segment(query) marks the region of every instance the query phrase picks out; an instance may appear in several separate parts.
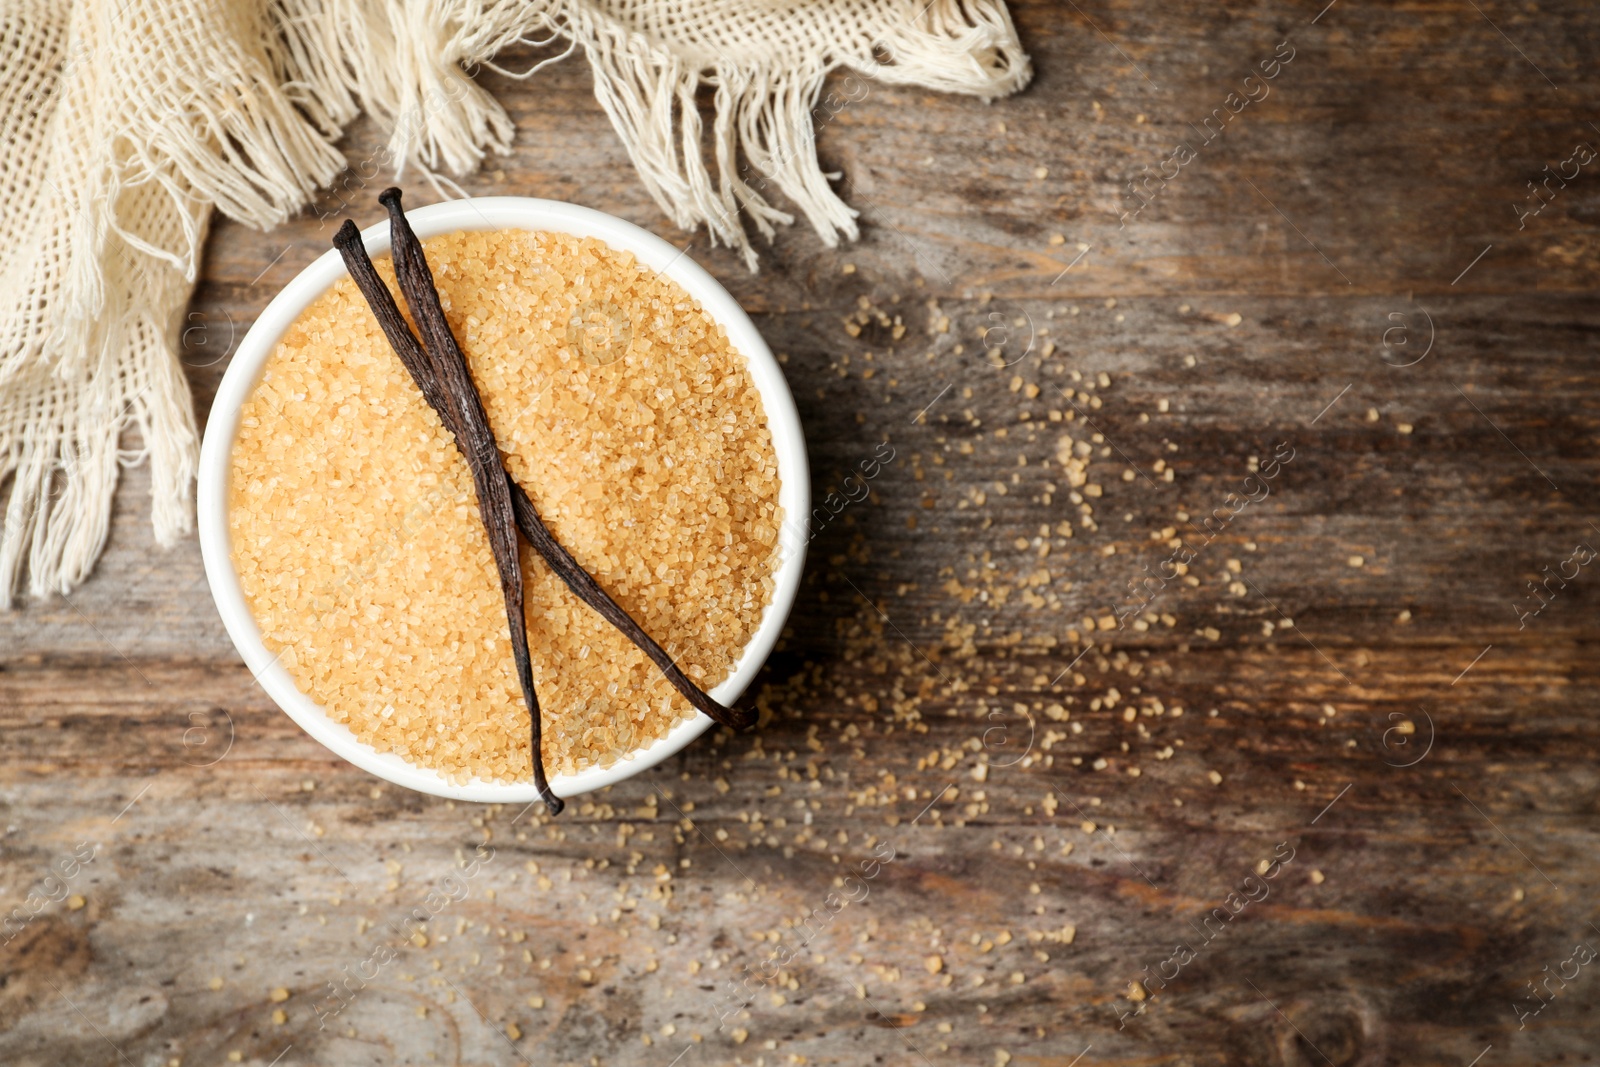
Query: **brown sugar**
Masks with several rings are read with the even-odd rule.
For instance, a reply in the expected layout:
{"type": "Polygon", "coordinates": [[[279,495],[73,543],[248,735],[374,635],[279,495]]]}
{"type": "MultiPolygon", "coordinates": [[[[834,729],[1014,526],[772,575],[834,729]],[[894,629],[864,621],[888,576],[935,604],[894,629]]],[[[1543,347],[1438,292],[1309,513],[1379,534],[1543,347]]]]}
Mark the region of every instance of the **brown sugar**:
{"type": "MultiPolygon", "coordinates": [[[[424,242],[444,309],[463,348],[508,469],[529,494],[554,536],[706,690],[725,679],[771,602],[780,514],[777,462],[759,393],[724,331],[680,286],[594,238],[511,230],[450,233],[424,242]]],[[[262,636],[303,692],[367,743],[456,780],[522,781],[530,775],[527,714],[517,688],[502,596],[466,462],[389,345],[348,277],[313,302],[286,333],[245,405],[232,459],[230,521],[235,567],[262,636]]],[[[642,653],[570,592],[535,553],[523,546],[528,637],[545,723],[545,759],[554,774],[606,765],[657,740],[694,712],[642,653]]],[[[385,283],[395,289],[391,262],[376,263],[385,283]]]]}

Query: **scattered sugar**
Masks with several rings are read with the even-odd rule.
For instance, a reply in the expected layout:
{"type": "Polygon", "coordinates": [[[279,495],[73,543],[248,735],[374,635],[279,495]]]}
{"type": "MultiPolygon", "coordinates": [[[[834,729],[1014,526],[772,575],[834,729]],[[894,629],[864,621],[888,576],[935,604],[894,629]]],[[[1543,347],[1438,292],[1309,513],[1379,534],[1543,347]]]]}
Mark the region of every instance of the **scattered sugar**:
{"type": "MultiPolygon", "coordinates": [[[[530,495],[555,536],[687,671],[708,690],[725,678],[770,603],[779,524],[777,464],[760,395],[727,335],[681,287],[598,241],[538,231],[452,233],[424,242],[446,314],[464,350],[509,470],[530,495]]],[[[503,600],[467,465],[395,355],[348,277],[315,301],[287,332],[245,405],[232,460],[230,515],[235,566],[267,645],[307,695],[367,743],[457,780],[524,781],[531,773],[527,714],[516,681],[503,600]]],[[[546,764],[553,774],[606,765],[664,735],[694,712],[641,653],[567,590],[538,556],[525,546],[526,620],[536,688],[544,711],[546,764]]],[[[394,291],[391,262],[384,256],[377,270],[394,291]]]]}

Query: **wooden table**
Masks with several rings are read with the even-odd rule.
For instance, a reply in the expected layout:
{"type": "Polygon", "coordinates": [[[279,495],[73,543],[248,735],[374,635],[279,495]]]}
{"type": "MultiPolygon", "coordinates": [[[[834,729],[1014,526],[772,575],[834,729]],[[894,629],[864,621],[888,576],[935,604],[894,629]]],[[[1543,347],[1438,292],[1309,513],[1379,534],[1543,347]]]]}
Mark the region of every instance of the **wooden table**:
{"type": "MultiPolygon", "coordinates": [[[[768,713],[759,733],[699,742],[667,766],[576,804],[557,821],[404,793],[335,760],[273,707],[235,655],[212,607],[195,543],[153,548],[144,470],[126,474],[109,552],[83,589],[0,618],[4,898],[14,917],[0,964],[0,1059],[11,1064],[726,1064],[1282,1064],[1578,1064],[1600,1048],[1599,946],[1595,663],[1596,427],[1600,204],[1591,164],[1535,201],[1527,184],[1600,139],[1591,119],[1600,18],[1585,3],[1265,4],[1015,3],[1038,74],[1029,91],[993,104],[877,85],[826,123],[818,142],[864,222],[859,244],[831,251],[800,227],[783,233],[757,273],[668,223],[643,193],[576,60],[520,84],[485,76],[519,123],[516,151],[462,182],[469,191],[569,198],[631,219],[692,250],[750,311],[785,364],[806,425],[819,497],[887,441],[896,458],[816,539],[789,635],[752,695],[768,713]],[[1244,81],[1277,54],[1277,78],[1244,81]]],[[[325,248],[333,225],[311,213],[267,235],[218,222],[189,320],[185,360],[203,414],[238,337],[275,291],[325,248]]],[[[380,137],[364,126],[350,136],[351,159],[370,157],[380,137]]],[[[378,220],[366,189],[355,217],[378,220]]]]}

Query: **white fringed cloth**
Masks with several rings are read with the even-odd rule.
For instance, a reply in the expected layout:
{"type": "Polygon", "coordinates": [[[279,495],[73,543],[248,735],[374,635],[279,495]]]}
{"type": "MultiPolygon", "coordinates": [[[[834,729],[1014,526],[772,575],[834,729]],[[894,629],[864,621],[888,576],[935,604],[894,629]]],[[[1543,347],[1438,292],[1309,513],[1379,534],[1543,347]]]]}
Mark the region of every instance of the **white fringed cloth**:
{"type": "Polygon", "coordinates": [[[682,228],[704,227],[756,267],[746,223],[766,238],[792,219],[760,191],[777,188],[829,244],[856,236],[855,212],[834,193],[815,156],[813,115],[827,73],[843,66],[886,82],[994,98],[1025,86],[1031,71],[1002,0],[0,0],[0,486],[5,508],[0,543],[0,608],[21,591],[65,594],[88,576],[105,542],[120,466],[150,461],[155,539],[165,546],[190,530],[198,440],[191,398],[176,351],[212,210],[254,227],[269,228],[296,214],[348,168],[336,144],[344,127],[363,110],[392,132],[387,159],[430,176],[469,173],[490,153],[508,154],[514,133],[509,116],[470,76],[512,44],[565,42],[588,57],[597,94],[655,201],[682,228]],[[701,87],[712,89],[709,131],[696,101],[701,87]]]}

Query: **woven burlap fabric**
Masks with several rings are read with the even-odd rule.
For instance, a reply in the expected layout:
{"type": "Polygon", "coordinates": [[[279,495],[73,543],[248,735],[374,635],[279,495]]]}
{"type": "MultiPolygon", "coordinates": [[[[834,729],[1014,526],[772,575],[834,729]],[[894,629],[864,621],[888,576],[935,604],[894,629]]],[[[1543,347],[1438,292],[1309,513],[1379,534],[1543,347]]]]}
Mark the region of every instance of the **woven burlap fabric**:
{"type": "Polygon", "coordinates": [[[758,261],[746,225],[768,239],[792,219],[771,193],[779,190],[829,245],[856,235],[855,215],[819,168],[813,143],[820,92],[828,72],[847,66],[874,80],[993,98],[1024,86],[1031,71],[1001,0],[137,0],[0,0],[0,485],[0,608],[21,591],[66,594],[88,575],[105,542],[120,467],[149,460],[156,539],[166,545],[190,530],[197,436],[190,395],[176,353],[212,210],[261,229],[290,218],[347,168],[335,143],[354,116],[367,111],[390,132],[387,163],[443,184],[510,148],[515,129],[504,111],[470,76],[484,65],[519,78],[538,74],[494,67],[493,57],[517,41],[564,42],[588,58],[599,98],[652,196],[675,222],[739,250],[752,270],[758,261]],[[707,87],[713,102],[704,115],[697,99],[707,87]]]}

